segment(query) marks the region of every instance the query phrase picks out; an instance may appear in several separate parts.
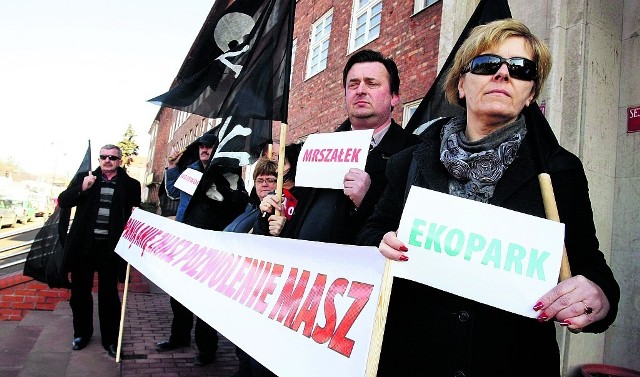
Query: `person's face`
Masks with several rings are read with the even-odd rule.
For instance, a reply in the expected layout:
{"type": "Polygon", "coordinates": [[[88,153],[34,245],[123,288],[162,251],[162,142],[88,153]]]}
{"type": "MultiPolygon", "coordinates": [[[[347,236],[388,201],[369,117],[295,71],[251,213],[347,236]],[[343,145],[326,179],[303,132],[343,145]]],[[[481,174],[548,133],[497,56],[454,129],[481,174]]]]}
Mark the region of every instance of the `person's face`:
{"type": "MultiPolygon", "coordinates": [[[[498,124],[507,124],[516,119],[524,107],[529,105],[533,98],[534,92],[534,82],[511,78],[505,62],[494,75],[481,75],[468,72],[461,77],[458,83],[459,97],[465,99],[468,118],[479,120],[483,125],[498,124]]],[[[533,60],[533,55],[523,37],[509,37],[502,44],[477,54],[495,54],[504,58],[521,57],[533,60]]]]}
{"type": "Polygon", "coordinates": [[[117,149],[101,149],[98,161],[102,172],[108,174],[114,172],[121,164],[121,157],[117,149]],[[115,161],[110,159],[116,157],[118,158],[115,161]]]}
{"type": "Polygon", "coordinates": [[[271,192],[276,190],[277,180],[276,176],[263,174],[256,177],[255,183],[256,193],[261,201],[265,196],[271,192]]]}
{"type": "Polygon", "coordinates": [[[383,125],[390,121],[392,108],[396,106],[399,102],[399,95],[391,93],[390,86],[390,77],[384,65],[379,62],[367,62],[354,64],[347,74],[346,80],[345,97],[346,107],[353,129],[374,129],[383,125]]]}
{"type": "Polygon", "coordinates": [[[211,154],[213,150],[213,147],[206,146],[200,143],[199,148],[199,156],[200,160],[204,165],[208,164],[211,154]]]}

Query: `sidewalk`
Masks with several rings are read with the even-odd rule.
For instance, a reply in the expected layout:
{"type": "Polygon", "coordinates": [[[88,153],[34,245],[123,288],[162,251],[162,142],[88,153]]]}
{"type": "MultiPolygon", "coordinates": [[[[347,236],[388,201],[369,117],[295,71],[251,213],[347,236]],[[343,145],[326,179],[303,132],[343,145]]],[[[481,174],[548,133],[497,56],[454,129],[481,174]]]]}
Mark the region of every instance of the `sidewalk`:
{"type": "Polygon", "coordinates": [[[116,363],[101,346],[97,313],[97,300],[94,294],[94,335],[87,348],[75,352],[70,348],[73,336],[71,311],[67,302],[60,302],[54,311],[31,311],[21,322],[7,321],[0,321],[0,377],[48,377],[52,376],[69,377],[113,377],[117,376],[156,377],[199,377],[203,376],[230,377],[237,369],[237,361],[233,345],[221,335],[216,362],[204,367],[193,367],[193,360],[197,351],[194,344],[190,347],[168,352],[158,352],[155,348],[156,343],[168,338],[172,316],[168,295],[162,291],[154,293],[130,293],[128,297],[120,364],[116,363]]]}

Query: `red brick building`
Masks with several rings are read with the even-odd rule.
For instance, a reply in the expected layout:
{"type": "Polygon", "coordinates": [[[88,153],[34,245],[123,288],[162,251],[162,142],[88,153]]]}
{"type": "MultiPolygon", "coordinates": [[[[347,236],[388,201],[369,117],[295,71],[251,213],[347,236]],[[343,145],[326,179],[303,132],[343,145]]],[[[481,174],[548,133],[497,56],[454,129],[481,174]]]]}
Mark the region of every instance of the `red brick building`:
{"type": "MultiPolygon", "coordinates": [[[[401,82],[400,89],[401,105],[394,110],[393,117],[399,124],[405,124],[437,75],[438,49],[440,34],[442,2],[431,0],[398,1],[394,0],[360,0],[346,1],[324,0],[298,0],[296,6],[292,73],[288,115],[289,129],[287,140],[291,142],[312,133],[333,131],[347,116],[343,100],[342,73],[344,65],[352,53],[363,48],[377,50],[394,59],[399,68],[401,82]]],[[[148,201],[157,201],[157,186],[161,182],[167,154],[174,148],[181,149],[215,125],[215,121],[163,107],[158,113],[150,130],[151,138],[146,184],[150,188],[148,201]]],[[[200,34],[194,41],[193,50],[200,41],[200,34]]],[[[187,57],[181,70],[190,63],[187,57]]],[[[279,133],[277,127],[274,131],[274,139],[279,133]]]]}

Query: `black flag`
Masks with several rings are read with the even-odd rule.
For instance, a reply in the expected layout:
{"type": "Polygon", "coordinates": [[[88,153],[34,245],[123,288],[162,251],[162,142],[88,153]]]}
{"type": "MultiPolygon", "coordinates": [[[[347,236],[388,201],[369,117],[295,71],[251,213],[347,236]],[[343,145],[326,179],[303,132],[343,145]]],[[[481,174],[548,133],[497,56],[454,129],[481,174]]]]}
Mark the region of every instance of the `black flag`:
{"type": "MultiPolygon", "coordinates": [[[[68,281],[66,267],[66,256],[64,252],[64,241],[66,237],[70,220],[71,208],[61,209],[56,205],[54,212],[47,220],[36,236],[26,259],[23,271],[23,275],[32,277],[37,280],[47,284],[51,288],[70,288],[70,282],[68,281]]],[[[91,171],[91,146],[90,141],[84,157],[76,173],[91,171]]]]}
{"type": "Polygon", "coordinates": [[[150,102],[210,118],[225,118],[229,116],[240,116],[244,118],[287,121],[287,113],[295,0],[237,0],[227,7],[228,1],[218,0],[214,6],[176,78],[176,85],[168,92],[150,100],[150,102]]]}
{"type": "Polygon", "coordinates": [[[431,87],[412,116],[407,124],[406,129],[413,133],[420,126],[430,121],[440,117],[452,117],[464,114],[464,109],[449,103],[446,98],[444,92],[444,82],[448,71],[452,64],[456,53],[472,29],[477,26],[496,20],[510,18],[511,14],[507,0],[481,0],[458,39],[455,45],[431,87]]]}

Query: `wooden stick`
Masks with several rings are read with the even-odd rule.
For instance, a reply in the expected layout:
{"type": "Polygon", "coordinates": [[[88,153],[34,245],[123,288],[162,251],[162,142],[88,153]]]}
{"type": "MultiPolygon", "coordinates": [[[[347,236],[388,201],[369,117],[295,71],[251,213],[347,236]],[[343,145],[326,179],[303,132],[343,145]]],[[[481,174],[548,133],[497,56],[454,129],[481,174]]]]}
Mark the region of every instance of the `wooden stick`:
{"type": "Polygon", "coordinates": [[[365,375],[367,377],[375,377],[377,373],[386,321],[393,281],[393,277],[391,274],[391,261],[385,257],[385,265],[381,283],[380,294],[372,334],[369,350],[365,375]]]}
{"type": "Polygon", "coordinates": [[[124,287],[123,298],[121,310],[121,316],[120,321],[118,338],[116,356],[116,363],[120,363],[121,350],[121,346],[122,342],[125,313],[127,298],[129,283],[130,269],[130,265],[128,262],[126,271],[124,287]]]}
{"type": "Polygon", "coordinates": [[[286,135],[288,127],[286,123],[280,123],[280,139],[278,161],[278,171],[276,193],[276,199],[279,205],[275,210],[275,215],[280,216],[281,214],[280,205],[282,196],[283,186],[283,174],[285,159],[285,151],[286,135]]]}
{"type": "MultiPolygon", "coordinates": [[[[540,173],[538,177],[541,189],[543,202],[547,219],[558,222],[560,222],[560,220],[550,175],[546,173],[540,173]]],[[[563,252],[559,280],[563,281],[571,277],[571,272],[567,254],[566,248],[563,244],[563,252]]]]}

